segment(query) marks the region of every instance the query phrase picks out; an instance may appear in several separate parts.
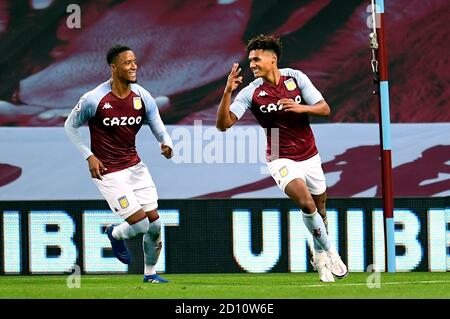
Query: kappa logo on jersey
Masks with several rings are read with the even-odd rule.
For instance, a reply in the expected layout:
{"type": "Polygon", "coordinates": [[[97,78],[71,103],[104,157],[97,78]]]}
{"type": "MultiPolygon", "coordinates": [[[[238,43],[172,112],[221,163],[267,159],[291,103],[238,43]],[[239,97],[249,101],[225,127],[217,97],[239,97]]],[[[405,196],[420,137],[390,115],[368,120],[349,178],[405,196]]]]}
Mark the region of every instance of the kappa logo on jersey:
{"type": "Polygon", "coordinates": [[[142,108],[142,104],[141,99],[140,97],[133,97],[133,103],[134,109],[138,110],[142,108]]]}
{"type": "Polygon", "coordinates": [[[290,79],[289,79],[285,81],[284,82],[285,85],[288,90],[291,91],[295,90],[297,87],[296,83],[295,82],[291,77],[290,79]]]}
{"type": "Polygon", "coordinates": [[[265,91],[263,90],[258,93],[258,97],[263,97],[268,95],[269,94],[265,91]]]}
{"type": "Polygon", "coordinates": [[[142,122],[142,118],[143,117],[140,116],[136,117],[115,117],[111,118],[107,117],[103,119],[103,124],[106,126],[122,126],[140,124],[141,120],[142,122]]]}
{"type": "Polygon", "coordinates": [[[128,207],[129,205],[129,203],[126,197],[127,196],[123,196],[118,199],[118,203],[119,202],[121,208],[124,209],[128,207]]]}
{"type": "Polygon", "coordinates": [[[111,104],[107,102],[107,104],[106,102],[102,108],[103,109],[112,109],[114,108],[110,105],[111,104]]]}

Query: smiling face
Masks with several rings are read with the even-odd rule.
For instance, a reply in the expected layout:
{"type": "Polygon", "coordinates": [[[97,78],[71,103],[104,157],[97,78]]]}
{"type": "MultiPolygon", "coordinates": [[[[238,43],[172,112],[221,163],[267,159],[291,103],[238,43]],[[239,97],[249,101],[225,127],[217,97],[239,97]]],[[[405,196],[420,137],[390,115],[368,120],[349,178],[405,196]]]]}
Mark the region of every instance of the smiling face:
{"type": "Polygon", "coordinates": [[[267,76],[267,74],[271,73],[277,66],[277,57],[274,52],[270,50],[257,49],[249,52],[249,57],[248,57],[250,64],[250,68],[256,78],[263,77],[263,78],[267,76]]]}
{"type": "Polygon", "coordinates": [[[114,61],[111,65],[111,69],[115,78],[126,83],[137,83],[137,71],[138,67],[137,62],[135,55],[132,50],[127,50],[118,54],[114,61]]]}

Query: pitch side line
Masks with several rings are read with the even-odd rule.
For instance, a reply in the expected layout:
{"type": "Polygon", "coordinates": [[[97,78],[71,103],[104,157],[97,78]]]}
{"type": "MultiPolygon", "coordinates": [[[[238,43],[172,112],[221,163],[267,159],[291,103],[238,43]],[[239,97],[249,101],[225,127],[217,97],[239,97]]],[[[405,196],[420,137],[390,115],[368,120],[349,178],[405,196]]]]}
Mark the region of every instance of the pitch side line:
{"type": "MultiPolygon", "coordinates": [[[[429,284],[446,283],[450,283],[450,281],[445,281],[440,280],[442,281],[425,281],[405,282],[380,282],[381,285],[394,285],[413,284],[429,284]]],[[[339,284],[338,283],[339,287],[344,286],[367,286],[367,283],[352,283],[350,284],[339,284]]],[[[298,285],[301,287],[323,287],[329,285],[324,283],[322,284],[302,285],[298,285]]]]}

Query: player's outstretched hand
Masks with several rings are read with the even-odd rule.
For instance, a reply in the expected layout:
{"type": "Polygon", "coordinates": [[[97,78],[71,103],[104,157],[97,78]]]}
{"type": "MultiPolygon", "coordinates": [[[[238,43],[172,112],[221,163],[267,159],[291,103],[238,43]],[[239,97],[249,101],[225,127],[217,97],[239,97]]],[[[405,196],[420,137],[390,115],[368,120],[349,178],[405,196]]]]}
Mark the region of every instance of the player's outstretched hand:
{"type": "Polygon", "coordinates": [[[225,92],[231,93],[232,92],[242,83],[243,77],[238,75],[241,71],[241,67],[240,69],[238,63],[234,63],[228,76],[227,83],[225,88],[225,92]]]}
{"type": "Polygon", "coordinates": [[[173,151],[171,147],[167,145],[163,144],[161,144],[161,154],[165,156],[168,160],[169,159],[173,156],[173,151]]]}
{"type": "Polygon", "coordinates": [[[92,155],[87,158],[89,168],[91,175],[92,178],[96,178],[100,180],[102,180],[102,174],[107,170],[100,160],[93,155],[92,155]]]}
{"type": "Polygon", "coordinates": [[[284,99],[280,99],[277,103],[279,105],[281,105],[283,111],[284,110],[285,112],[304,113],[305,113],[306,109],[304,108],[307,106],[300,104],[296,103],[293,99],[282,98],[284,99]]]}

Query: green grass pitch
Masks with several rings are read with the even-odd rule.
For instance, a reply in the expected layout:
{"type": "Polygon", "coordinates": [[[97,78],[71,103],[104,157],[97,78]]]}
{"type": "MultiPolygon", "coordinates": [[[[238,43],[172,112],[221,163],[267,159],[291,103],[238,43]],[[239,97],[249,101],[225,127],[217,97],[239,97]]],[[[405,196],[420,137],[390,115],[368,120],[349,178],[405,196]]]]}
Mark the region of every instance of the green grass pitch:
{"type": "Polygon", "coordinates": [[[278,273],[256,274],[243,273],[233,274],[169,274],[163,275],[172,282],[165,284],[156,284],[142,283],[142,275],[82,275],[80,281],[80,288],[67,288],[67,275],[0,276],[0,298],[52,298],[61,299],[93,298],[100,299],[104,298],[135,299],[145,298],[154,299],[275,299],[281,298],[285,299],[350,298],[409,298],[450,298],[450,273],[408,272],[410,273],[380,273],[380,288],[367,288],[367,278],[374,273],[350,273],[348,277],[333,283],[321,283],[318,279],[318,273],[278,273]]]}

